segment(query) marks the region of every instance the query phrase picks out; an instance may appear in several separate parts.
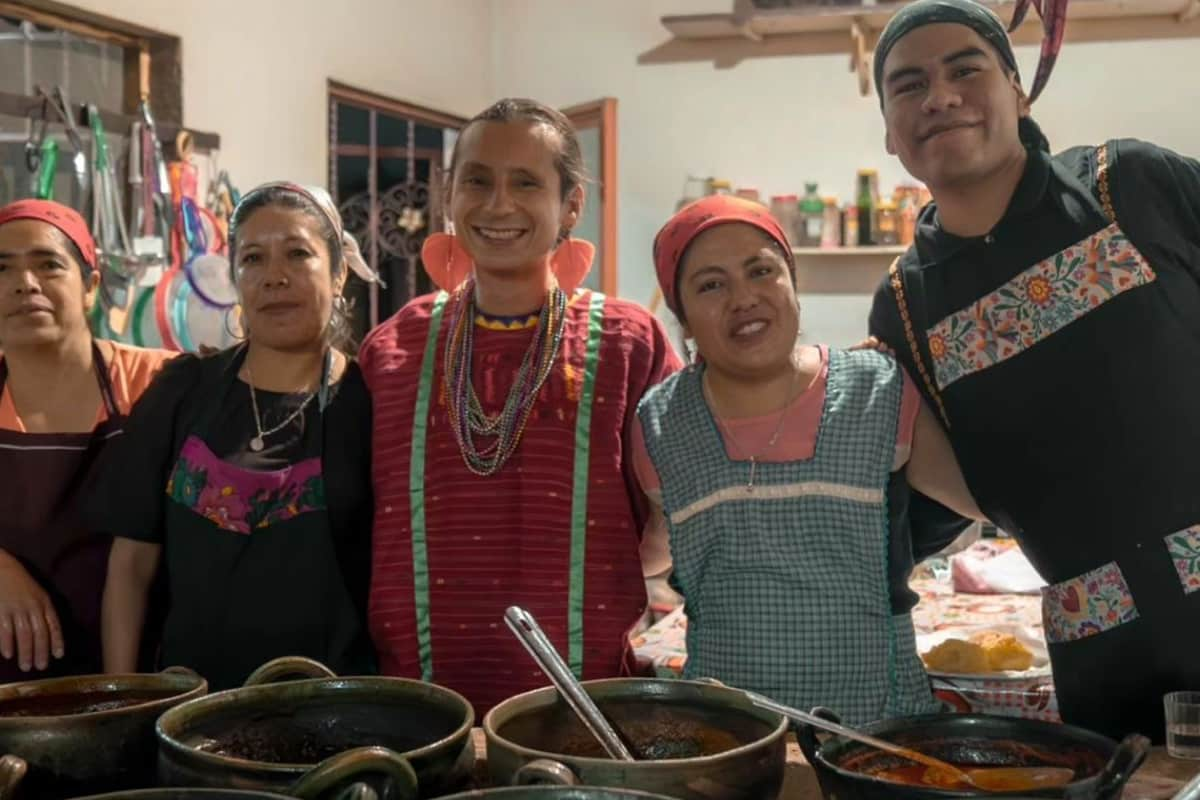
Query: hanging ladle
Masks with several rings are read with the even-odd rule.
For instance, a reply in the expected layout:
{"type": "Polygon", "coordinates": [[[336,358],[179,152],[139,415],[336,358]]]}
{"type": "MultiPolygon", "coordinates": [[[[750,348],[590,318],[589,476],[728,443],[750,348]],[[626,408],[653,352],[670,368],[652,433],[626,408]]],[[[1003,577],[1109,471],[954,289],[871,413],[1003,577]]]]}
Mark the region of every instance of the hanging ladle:
{"type": "Polygon", "coordinates": [[[805,712],[783,705],[751,692],[745,693],[753,704],[798,721],[894,754],[929,767],[947,778],[985,791],[1000,792],[1028,791],[1064,786],[1074,779],[1074,771],[1068,768],[1044,766],[1030,767],[985,767],[964,769],[911,749],[883,740],[805,712]]]}
{"type": "Polygon", "coordinates": [[[542,630],[532,615],[521,607],[514,606],[506,609],[505,622],[532,656],[564,699],[614,760],[635,761],[630,748],[588,695],[542,630]]]}

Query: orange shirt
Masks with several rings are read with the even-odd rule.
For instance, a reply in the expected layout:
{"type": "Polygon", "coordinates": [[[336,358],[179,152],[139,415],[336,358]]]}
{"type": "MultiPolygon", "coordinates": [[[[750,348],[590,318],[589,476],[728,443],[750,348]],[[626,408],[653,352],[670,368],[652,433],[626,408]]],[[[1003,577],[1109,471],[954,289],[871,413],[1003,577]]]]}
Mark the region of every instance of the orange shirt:
{"type": "MultiPolygon", "coordinates": [[[[127,414],[165,362],[179,354],[172,351],[136,347],[102,339],[98,344],[107,364],[116,404],[121,414],[127,414]]],[[[0,429],[25,432],[25,428],[16,410],[9,390],[6,385],[0,395],[0,429]]],[[[107,414],[102,401],[97,409],[96,424],[105,421],[107,414]]]]}

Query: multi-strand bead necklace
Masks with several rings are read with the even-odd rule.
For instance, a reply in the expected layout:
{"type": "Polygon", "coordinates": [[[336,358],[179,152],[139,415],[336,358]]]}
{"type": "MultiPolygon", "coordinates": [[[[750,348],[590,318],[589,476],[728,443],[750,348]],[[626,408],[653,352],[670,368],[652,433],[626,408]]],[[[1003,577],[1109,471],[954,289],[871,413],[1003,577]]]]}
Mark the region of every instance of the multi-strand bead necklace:
{"type": "Polygon", "coordinates": [[[488,476],[496,473],[516,449],[540,390],[551,373],[561,344],[565,324],[566,294],[556,285],[551,289],[539,315],[538,323],[502,409],[498,414],[488,415],[482,408],[471,381],[475,316],[474,281],[470,281],[456,293],[444,353],[443,378],[451,425],[467,468],[476,475],[488,476]],[[476,444],[476,437],[491,440],[481,447],[476,444]]]}

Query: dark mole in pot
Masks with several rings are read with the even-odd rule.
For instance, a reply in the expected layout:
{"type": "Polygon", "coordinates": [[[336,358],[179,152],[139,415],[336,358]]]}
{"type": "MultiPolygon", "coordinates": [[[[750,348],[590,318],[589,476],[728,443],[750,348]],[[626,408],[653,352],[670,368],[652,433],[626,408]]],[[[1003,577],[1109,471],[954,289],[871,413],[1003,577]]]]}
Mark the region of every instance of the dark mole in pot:
{"type": "Polygon", "coordinates": [[[355,747],[380,745],[402,754],[425,747],[450,735],[463,723],[457,715],[428,708],[360,698],[356,701],[339,701],[328,699],[288,708],[286,700],[280,701],[277,708],[256,708],[237,710],[199,720],[178,737],[187,746],[217,755],[260,762],[310,765],[355,747]]]}
{"type": "Polygon", "coordinates": [[[52,717],[94,713],[159,701],[184,693],[179,690],[156,690],[126,690],[75,692],[44,694],[0,700],[0,717],[52,717]]]}
{"type": "MultiPolygon", "coordinates": [[[[664,760],[716,755],[751,743],[770,735],[775,727],[748,714],[732,709],[685,705],[653,699],[598,700],[600,709],[620,730],[633,746],[635,757],[641,760],[664,760]]],[[[601,746],[562,701],[551,707],[519,716],[500,727],[498,733],[502,738],[528,748],[575,757],[609,758],[601,746]]]]}

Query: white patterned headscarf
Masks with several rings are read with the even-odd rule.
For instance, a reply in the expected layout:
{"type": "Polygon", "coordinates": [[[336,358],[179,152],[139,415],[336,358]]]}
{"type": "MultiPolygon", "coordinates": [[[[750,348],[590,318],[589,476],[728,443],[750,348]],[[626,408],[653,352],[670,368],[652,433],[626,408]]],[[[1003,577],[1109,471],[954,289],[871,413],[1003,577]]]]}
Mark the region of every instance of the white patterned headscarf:
{"type": "MultiPolygon", "coordinates": [[[[324,215],[332,225],[341,243],[343,258],[348,268],[365,281],[387,287],[380,275],[368,265],[355,238],[346,230],[341,216],[332,198],[325,189],[315,186],[307,186],[284,181],[266,183],[256,187],[241,198],[240,207],[256,194],[273,189],[281,189],[302,195],[312,202],[324,215]]],[[[236,208],[231,219],[239,219],[236,208]]],[[[230,230],[230,241],[236,233],[230,230]]]]}

